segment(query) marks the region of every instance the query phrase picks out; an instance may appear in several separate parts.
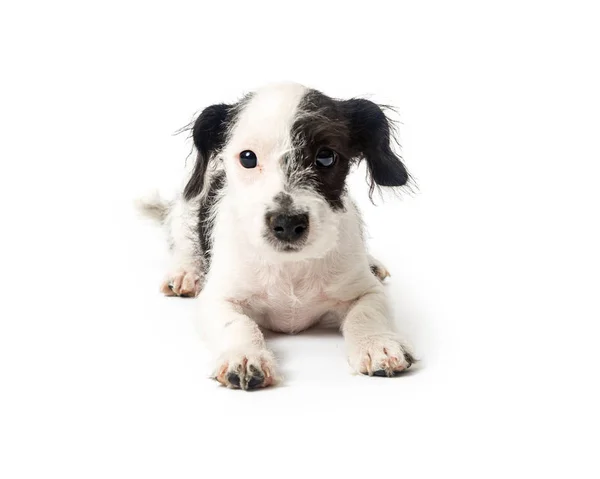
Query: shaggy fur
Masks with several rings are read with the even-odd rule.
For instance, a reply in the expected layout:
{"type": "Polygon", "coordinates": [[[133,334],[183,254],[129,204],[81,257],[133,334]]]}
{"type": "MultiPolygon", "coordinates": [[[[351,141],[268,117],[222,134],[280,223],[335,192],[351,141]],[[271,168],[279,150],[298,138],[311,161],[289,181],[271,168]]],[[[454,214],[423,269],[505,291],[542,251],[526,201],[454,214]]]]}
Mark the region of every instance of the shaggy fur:
{"type": "Polygon", "coordinates": [[[191,127],[196,153],[195,167],[181,196],[169,204],[155,198],[143,204],[146,212],[164,223],[169,230],[173,264],[160,290],[167,295],[196,296],[197,317],[217,357],[213,377],[230,388],[252,389],[271,385],[277,381],[276,362],[264,339],[261,328],[292,334],[318,324],[338,326],[344,335],[350,365],[359,373],[389,377],[410,367],[414,360],[405,342],[394,331],[381,281],[389,274],[383,265],[367,254],[363,238],[361,218],[346,189],[346,176],[355,161],[367,161],[371,194],[376,187],[400,187],[408,181],[408,174],[400,158],[391,150],[391,124],[380,107],[366,99],[337,100],[295,83],[270,85],[231,105],[217,104],[203,110],[191,127]]]}

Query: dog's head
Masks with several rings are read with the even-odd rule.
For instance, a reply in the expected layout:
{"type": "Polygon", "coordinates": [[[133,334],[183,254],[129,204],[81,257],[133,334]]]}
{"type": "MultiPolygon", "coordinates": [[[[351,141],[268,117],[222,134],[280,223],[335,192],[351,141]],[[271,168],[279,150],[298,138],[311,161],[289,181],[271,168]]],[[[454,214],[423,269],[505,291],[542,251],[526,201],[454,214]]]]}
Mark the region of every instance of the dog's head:
{"type": "Polygon", "coordinates": [[[379,106],[365,99],[337,100],[297,84],[280,84],[259,90],[233,105],[220,104],[207,107],[197,118],[193,127],[193,139],[197,154],[195,168],[185,189],[186,198],[191,199],[203,191],[206,173],[211,163],[221,167],[225,170],[228,197],[235,210],[232,220],[241,226],[246,236],[243,240],[251,246],[287,259],[299,259],[322,256],[336,244],[340,217],[346,206],[346,178],[353,162],[365,159],[369,173],[370,193],[378,186],[395,187],[405,185],[409,176],[399,157],[392,151],[390,122],[379,106]]]}

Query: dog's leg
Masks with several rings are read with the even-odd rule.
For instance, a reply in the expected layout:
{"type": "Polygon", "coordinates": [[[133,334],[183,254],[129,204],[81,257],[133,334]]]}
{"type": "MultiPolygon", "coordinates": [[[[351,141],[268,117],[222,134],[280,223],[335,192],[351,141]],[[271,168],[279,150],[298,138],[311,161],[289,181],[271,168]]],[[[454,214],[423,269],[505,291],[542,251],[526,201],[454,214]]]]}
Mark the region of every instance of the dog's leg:
{"type": "Polygon", "coordinates": [[[415,360],[407,344],[395,333],[391,324],[384,294],[381,285],[377,286],[360,297],[350,309],[342,323],[342,332],[345,338],[349,361],[352,368],[359,373],[378,376],[390,377],[404,370],[408,369],[415,360]]]}
{"type": "Polygon", "coordinates": [[[199,244],[197,226],[198,218],[197,209],[181,198],[173,206],[166,219],[168,228],[171,254],[170,265],[160,288],[161,292],[168,296],[182,296],[195,297],[200,291],[203,285],[204,273],[202,265],[203,257],[199,244]]]}
{"type": "Polygon", "coordinates": [[[267,348],[264,337],[257,324],[249,317],[243,313],[241,307],[227,300],[214,298],[205,298],[201,296],[199,300],[202,328],[205,332],[212,348],[216,352],[218,357],[214,371],[213,378],[229,388],[237,388],[248,390],[270,386],[276,382],[274,354],[267,348]]]}

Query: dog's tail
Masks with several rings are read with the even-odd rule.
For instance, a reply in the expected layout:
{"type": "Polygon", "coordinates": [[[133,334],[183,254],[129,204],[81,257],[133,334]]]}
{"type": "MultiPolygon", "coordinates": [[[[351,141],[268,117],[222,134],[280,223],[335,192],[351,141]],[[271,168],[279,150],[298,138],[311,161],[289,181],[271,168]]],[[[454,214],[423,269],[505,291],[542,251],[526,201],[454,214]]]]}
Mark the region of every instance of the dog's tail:
{"type": "Polygon", "coordinates": [[[154,191],[135,200],[135,206],[140,213],[149,218],[162,223],[167,217],[171,208],[171,203],[166,200],[160,195],[158,191],[154,191]]]}

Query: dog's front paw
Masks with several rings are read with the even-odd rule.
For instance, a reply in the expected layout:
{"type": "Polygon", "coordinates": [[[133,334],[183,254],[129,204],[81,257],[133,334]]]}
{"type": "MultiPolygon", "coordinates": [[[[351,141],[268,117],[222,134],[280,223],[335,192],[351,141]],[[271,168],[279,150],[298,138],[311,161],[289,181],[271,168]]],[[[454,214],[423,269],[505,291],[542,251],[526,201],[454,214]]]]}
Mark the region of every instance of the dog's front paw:
{"type": "Polygon", "coordinates": [[[232,352],[226,353],[219,358],[213,377],[223,385],[231,388],[249,390],[266,387],[272,385],[276,382],[275,369],[275,362],[273,354],[267,350],[258,350],[260,351],[232,352]]]}
{"type": "Polygon", "coordinates": [[[196,297],[200,291],[201,287],[201,278],[196,272],[186,271],[178,271],[178,272],[168,275],[161,285],[160,291],[167,296],[196,297]]]}
{"type": "Polygon", "coordinates": [[[357,372],[371,376],[391,377],[406,370],[411,367],[415,360],[408,346],[396,338],[387,336],[368,336],[358,341],[351,346],[349,353],[349,360],[350,364],[357,372]]]}
{"type": "Polygon", "coordinates": [[[369,265],[372,273],[382,282],[388,277],[391,276],[389,272],[383,264],[375,258],[369,254],[369,265]]]}

